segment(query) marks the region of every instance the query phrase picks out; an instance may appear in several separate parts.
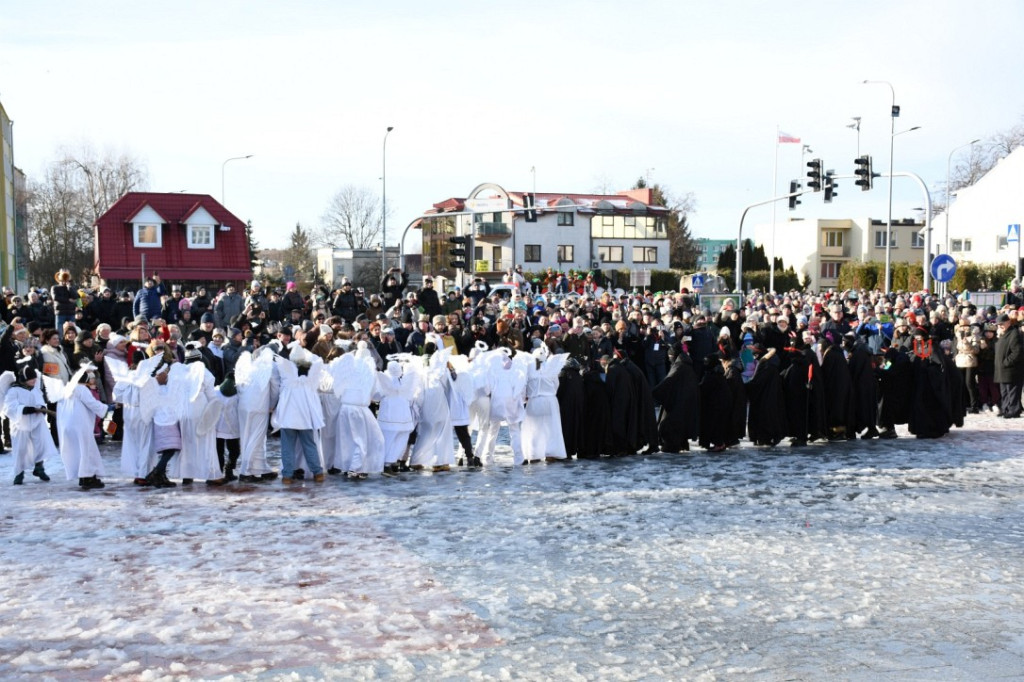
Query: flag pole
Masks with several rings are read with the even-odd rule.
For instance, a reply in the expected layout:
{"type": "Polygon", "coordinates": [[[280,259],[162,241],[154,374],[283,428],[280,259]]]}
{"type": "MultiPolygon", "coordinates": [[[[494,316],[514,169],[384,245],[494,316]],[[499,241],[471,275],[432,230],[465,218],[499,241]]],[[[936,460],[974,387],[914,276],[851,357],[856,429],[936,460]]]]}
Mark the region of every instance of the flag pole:
{"type": "MultiPolygon", "coordinates": [[[[772,202],[772,218],[770,248],[770,265],[769,292],[773,293],[775,289],[775,270],[774,266],[775,256],[776,202],[772,202]]],[[[772,192],[770,196],[776,196],[777,182],[780,128],[777,124],[775,151],[772,192]]]]}

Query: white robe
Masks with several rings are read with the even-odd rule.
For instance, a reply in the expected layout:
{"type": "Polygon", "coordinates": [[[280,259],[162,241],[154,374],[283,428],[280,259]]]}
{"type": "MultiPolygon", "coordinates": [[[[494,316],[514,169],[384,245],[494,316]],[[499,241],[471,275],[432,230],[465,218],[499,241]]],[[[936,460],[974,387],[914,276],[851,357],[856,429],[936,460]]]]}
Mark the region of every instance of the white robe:
{"type": "Polygon", "coordinates": [[[450,412],[446,394],[446,385],[449,380],[449,374],[446,368],[448,351],[437,351],[430,360],[430,364],[422,369],[423,388],[418,403],[417,440],[413,447],[410,461],[413,466],[429,467],[454,464],[453,430],[450,412]]]}
{"type": "Polygon", "coordinates": [[[270,413],[276,397],[272,388],[273,361],[271,353],[263,353],[255,360],[250,352],[244,352],[239,358],[235,371],[235,377],[238,396],[237,407],[240,442],[239,475],[259,476],[273,471],[268,462],[266,450],[270,413]]]}
{"type": "Polygon", "coordinates": [[[331,363],[330,370],[333,375],[333,391],[341,403],[334,423],[337,435],[336,450],[339,468],[345,471],[364,474],[381,473],[384,467],[385,453],[384,434],[369,408],[375,384],[376,364],[367,350],[361,349],[340,357],[331,363]]]}
{"type": "Polygon", "coordinates": [[[124,475],[133,478],[144,478],[155,464],[154,458],[155,452],[152,448],[152,418],[147,419],[141,406],[142,388],[133,384],[117,381],[114,391],[114,399],[123,405],[123,435],[121,453],[121,470],[124,475]]]}
{"type": "Polygon", "coordinates": [[[12,453],[14,457],[14,475],[33,469],[36,463],[40,463],[49,458],[56,457],[58,452],[51,435],[45,414],[23,414],[22,409],[27,406],[45,409],[45,403],[38,383],[43,379],[39,378],[35,387],[30,389],[14,385],[8,389],[4,397],[2,415],[9,419],[11,427],[12,453]]]}
{"type": "Polygon", "coordinates": [[[60,451],[68,480],[73,480],[105,475],[101,456],[94,437],[95,418],[104,416],[107,412],[107,406],[95,398],[86,385],[78,384],[69,395],[57,404],[57,420],[59,433],[60,451]]]}
{"type": "MultiPolygon", "coordinates": [[[[522,448],[521,427],[525,414],[524,408],[527,378],[526,370],[521,361],[512,361],[505,367],[506,360],[496,356],[500,362],[489,363],[490,367],[486,381],[486,390],[490,397],[488,421],[480,435],[478,449],[480,458],[490,461],[493,456],[500,424],[504,422],[508,425],[510,442],[513,453],[513,464],[520,465],[526,459],[522,448]]],[[[531,357],[523,355],[531,363],[531,357]]]]}
{"type": "Polygon", "coordinates": [[[549,458],[566,459],[566,452],[561,425],[559,405],[557,401],[558,375],[569,356],[553,356],[545,360],[541,368],[531,371],[527,385],[527,402],[522,430],[523,453],[526,460],[535,460],[549,458]]]}
{"type": "Polygon", "coordinates": [[[385,372],[379,372],[377,376],[376,392],[379,402],[377,420],[384,439],[384,465],[395,464],[402,457],[408,445],[408,439],[416,424],[416,417],[414,409],[419,383],[417,374],[410,370],[397,377],[392,376],[385,372]]]}
{"type": "Polygon", "coordinates": [[[197,428],[199,422],[211,402],[217,400],[218,393],[214,387],[214,376],[200,363],[193,363],[186,367],[189,371],[189,387],[190,397],[187,408],[181,413],[180,428],[182,445],[178,456],[172,459],[168,467],[168,476],[174,478],[183,478],[205,480],[217,480],[223,477],[216,451],[216,429],[209,430],[206,434],[200,435],[197,428]]]}

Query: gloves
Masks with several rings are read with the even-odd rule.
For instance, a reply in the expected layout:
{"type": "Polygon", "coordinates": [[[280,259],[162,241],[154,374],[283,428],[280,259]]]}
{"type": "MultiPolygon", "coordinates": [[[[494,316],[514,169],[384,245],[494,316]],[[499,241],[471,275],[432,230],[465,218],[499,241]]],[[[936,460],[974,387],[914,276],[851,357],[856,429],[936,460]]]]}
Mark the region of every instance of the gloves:
{"type": "Polygon", "coordinates": [[[25,406],[22,411],[22,414],[35,414],[39,411],[37,408],[30,406],[25,406]]]}

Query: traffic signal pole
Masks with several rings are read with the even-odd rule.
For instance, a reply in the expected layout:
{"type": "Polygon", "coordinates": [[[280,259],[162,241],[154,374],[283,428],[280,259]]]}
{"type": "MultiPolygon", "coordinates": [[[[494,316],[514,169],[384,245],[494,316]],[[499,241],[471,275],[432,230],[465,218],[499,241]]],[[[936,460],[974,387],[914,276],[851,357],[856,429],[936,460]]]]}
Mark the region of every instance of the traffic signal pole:
{"type": "MultiPolygon", "coordinates": [[[[895,172],[891,174],[879,174],[874,176],[891,178],[898,177],[907,177],[915,180],[922,191],[926,202],[925,229],[925,243],[923,251],[924,289],[930,292],[932,283],[930,269],[931,261],[932,237],[932,216],[933,212],[931,196],[926,184],[917,174],[906,172],[895,172]]],[[[736,259],[735,292],[743,293],[742,280],[742,257],[743,227],[746,216],[750,209],[783,200],[789,200],[815,190],[808,188],[778,196],[748,205],[741,214],[736,245],[736,259]]],[[[862,178],[862,175],[831,175],[832,180],[862,178]]],[[[890,281],[890,274],[887,270],[886,281],[890,281]]]]}

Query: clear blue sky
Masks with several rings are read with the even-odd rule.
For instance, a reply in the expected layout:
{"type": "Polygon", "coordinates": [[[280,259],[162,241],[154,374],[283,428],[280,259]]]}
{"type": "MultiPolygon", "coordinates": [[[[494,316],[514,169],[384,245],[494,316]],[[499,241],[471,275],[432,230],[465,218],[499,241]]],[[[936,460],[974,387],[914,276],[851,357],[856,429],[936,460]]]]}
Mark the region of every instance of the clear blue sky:
{"type": "MultiPolygon", "coordinates": [[[[516,190],[530,189],[535,166],[538,191],[581,192],[628,188],[641,174],[677,193],[693,192],[698,207],[690,222],[697,237],[733,238],[743,206],[771,196],[776,128],[802,138],[831,169],[851,174],[858,142],[849,117],[862,116],[861,151],[874,154],[876,170],[888,169],[890,91],[883,85],[861,85],[865,78],[891,81],[903,113],[896,128],[922,127],[896,139],[896,170],[918,173],[931,186],[944,180],[948,153],[963,142],[1009,128],[1024,115],[1024,83],[1019,32],[1024,23],[1024,3],[1014,2],[699,2],[308,2],[11,2],[0,14],[0,100],[15,123],[15,162],[36,177],[64,144],[127,152],[145,161],[152,190],[203,192],[220,198],[222,162],[231,156],[255,155],[226,167],[226,206],[242,219],[252,220],[262,247],[283,247],[295,222],[317,226],[331,196],[347,183],[379,190],[385,127],[396,126],[386,145],[390,244],[409,221],[437,201],[464,194],[485,180],[516,190]]],[[[845,181],[833,206],[809,197],[794,215],[780,206],[779,217],[886,217],[886,182],[864,194],[845,181]]],[[[908,217],[924,201],[913,183],[897,181],[893,215],[908,217]]],[[[779,190],[799,173],[801,144],[780,147],[779,190]]],[[[769,207],[751,212],[750,222],[770,221],[769,207]]]]}

